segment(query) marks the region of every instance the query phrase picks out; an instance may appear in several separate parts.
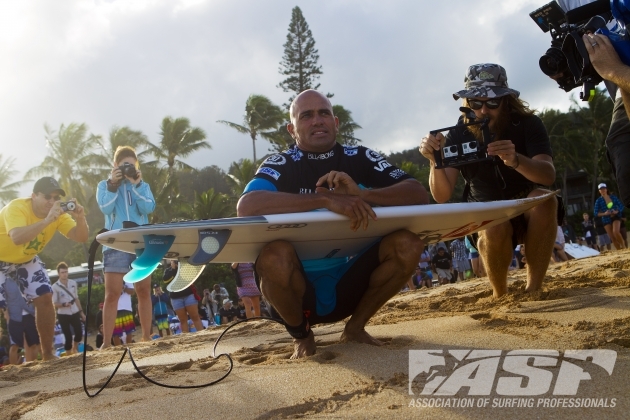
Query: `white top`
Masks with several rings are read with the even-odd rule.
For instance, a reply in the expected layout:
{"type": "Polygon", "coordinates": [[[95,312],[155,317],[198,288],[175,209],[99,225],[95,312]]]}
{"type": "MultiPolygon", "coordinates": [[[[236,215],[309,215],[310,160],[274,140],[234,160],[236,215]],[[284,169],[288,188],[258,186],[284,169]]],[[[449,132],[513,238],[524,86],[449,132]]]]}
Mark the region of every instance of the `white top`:
{"type": "Polygon", "coordinates": [[[558,225],[557,230],[557,234],[555,242],[560,244],[564,244],[565,243],[565,239],[562,227],[558,225]]]}
{"type": "Polygon", "coordinates": [[[58,314],[67,315],[71,315],[75,313],[79,312],[79,308],[76,303],[78,299],[77,285],[74,280],[68,279],[67,282],[67,286],[63,285],[72,295],[68,294],[62,287],[60,280],[59,280],[52,285],[53,295],[53,304],[61,304],[70,302],[75,300],[75,303],[68,307],[61,307],[56,309],[58,314]]]}
{"type": "Polygon", "coordinates": [[[133,289],[133,284],[124,281],[123,285],[123,289],[119,298],[118,305],[118,310],[126,310],[132,312],[133,312],[132,308],[132,304],[131,295],[128,293],[124,291],[129,288],[133,289]]]}

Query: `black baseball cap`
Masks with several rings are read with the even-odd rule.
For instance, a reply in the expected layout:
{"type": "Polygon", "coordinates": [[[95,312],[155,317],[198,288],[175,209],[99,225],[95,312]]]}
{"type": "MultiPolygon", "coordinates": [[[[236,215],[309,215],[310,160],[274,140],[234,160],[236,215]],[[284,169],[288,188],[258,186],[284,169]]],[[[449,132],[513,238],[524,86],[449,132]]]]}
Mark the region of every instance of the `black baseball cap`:
{"type": "Polygon", "coordinates": [[[45,177],[38,179],[33,188],[33,193],[38,193],[49,194],[53,192],[59,192],[61,196],[65,196],[66,194],[64,190],[60,186],[58,182],[54,178],[50,177],[45,177]]]}

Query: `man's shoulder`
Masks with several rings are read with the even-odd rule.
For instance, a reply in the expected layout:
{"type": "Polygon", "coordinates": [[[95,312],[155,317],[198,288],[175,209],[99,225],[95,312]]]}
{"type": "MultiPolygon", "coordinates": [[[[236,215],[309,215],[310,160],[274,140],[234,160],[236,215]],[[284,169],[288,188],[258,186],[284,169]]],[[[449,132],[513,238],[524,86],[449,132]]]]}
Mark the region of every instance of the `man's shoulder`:
{"type": "Polygon", "coordinates": [[[29,196],[24,198],[18,198],[10,201],[2,210],[3,214],[5,212],[24,211],[32,213],[32,200],[29,196]]]}

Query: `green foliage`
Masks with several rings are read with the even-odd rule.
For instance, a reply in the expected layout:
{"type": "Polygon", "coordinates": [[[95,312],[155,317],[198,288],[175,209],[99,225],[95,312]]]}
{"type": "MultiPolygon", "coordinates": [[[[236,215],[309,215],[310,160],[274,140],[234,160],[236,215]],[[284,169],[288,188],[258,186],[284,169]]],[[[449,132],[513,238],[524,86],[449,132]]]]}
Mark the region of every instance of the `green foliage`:
{"type": "Polygon", "coordinates": [[[11,157],[4,159],[2,154],[0,152],[0,209],[12,200],[18,197],[18,189],[26,182],[31,180],[11,182],[9,181],[19,172],[14,169],[15,158],[11,157]]]}
{"type": "Polygon", "coordinates": [[[187,202],[194,202],[195,192],[202,192],[212,188],[217,192],[227,194],[233,192],[227,176],[224,170],[215,165],[211,165],[195,171],[178,173],[180,197],[187,202]]]}
{"type": "Polygon", "coordinates": [[[345,109],[342,105],[333,105],[333,114],[339,119],[339,127],[336,139],[338,143],[351,146],[355,146],[362,141],[354,136],[354,131],[363,128],[354,121],[349,110],[345,109]]]}
{"type": "Polygon", "coordinates": [[[60,185],[66,192],[68,197],[76,198],[79,203],[85,206],[90,200],[94,200],[94,188],[100,180],[105,178],[112,164],[103,156],[96,152],[96,147],[101,141],[100,137],[93,134],[88,134],[88,128],[86,124],[71,123],[67,126],[62,124],[58,132],[53,131],[49,126],[45,125],[48,154],[41,164],[28,170],[25,177],[34,179],[43,176],[52,176],[56,178],[60,185]]]}
{"type": "Polygon", "coordinates": [[[209,190],[200,194],[195,193],[195,202],[193,208],[193,216],[195,220],[208,219],[214,219],[233,216],[235,215],[235,208],[234,204],[228,195],[220,193],[216,193],[212,187],[209,190]]]}
{"type": "Polygon", "coordinates": [[[296,5],[292,10],[292,15],[290,24],[288,30],[287,39],[284,45],[284,54],[280,63],[279,73],[286,77],[278,86],[285,92],[294,92],[285,105],[287,109],[296,95],[305,90],[310,89],[318,89],[320,84],[316,82],[322,73],[321,66],[318,65],[319,56],[318,51],[315,47],[315,41],[300,8],[296,5]]]}
{"type": "Polygon", "coordinates": [[[230,127],[241,133],[249,135],[252,140],[253,150],[253,161],[256,162],[256,147],[255,142],[258,135],[272,142],[276,139],[277,134],[276,132],[286,117],[281,108],[274,104],[266,96],[251,94],[246,102],[244,120],[242,125],[223,120],[216,121],[230,127]]]}
{"type": "MultiPolygon", "coordinates": [[[[105,288],[103,284],[93,284],[91,289],[90,304],[89,311],[90,319],[88,319],[88,326],[92,331],[97,330],[97,326],[95,324],[95,317],[99,309],[99,303],[104,302],[105,288]]],[[[88,287],[82,287],[78,289],[79,300],[81,303],[83,309],[87,314],[87,297],[88,287]]]]}
{"type": "Polygon", "coordinates": [[[237,200],[243,192],[248,183],[253,179],[257,168],[255,164],[250,159],[242,159],[237,162],[233,162],[230,167],[229,172],[227,176],[227,180],[232,189],[233,195],[237,200]]]}

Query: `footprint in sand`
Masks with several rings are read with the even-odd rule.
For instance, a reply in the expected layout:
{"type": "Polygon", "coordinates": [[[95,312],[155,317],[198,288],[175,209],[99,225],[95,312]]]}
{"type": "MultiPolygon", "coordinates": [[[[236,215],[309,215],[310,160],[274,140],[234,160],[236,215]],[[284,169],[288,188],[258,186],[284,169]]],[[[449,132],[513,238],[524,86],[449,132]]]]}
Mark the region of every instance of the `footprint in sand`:
{"type": "Polygon", "coordinates": [[[12,398],[5,400],[4,403],[9,404],[19,402],[25,399],[37,396],[41,391],[28,391],[16,395],[12,398]]]}

